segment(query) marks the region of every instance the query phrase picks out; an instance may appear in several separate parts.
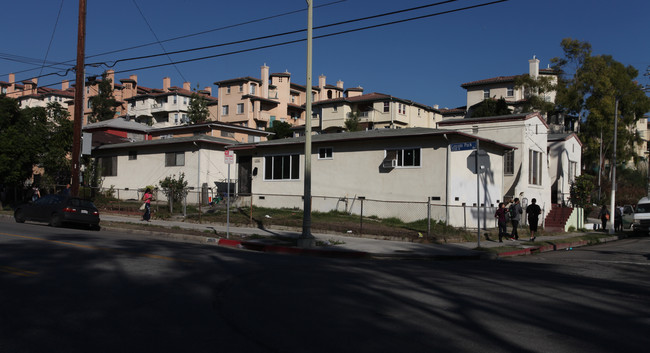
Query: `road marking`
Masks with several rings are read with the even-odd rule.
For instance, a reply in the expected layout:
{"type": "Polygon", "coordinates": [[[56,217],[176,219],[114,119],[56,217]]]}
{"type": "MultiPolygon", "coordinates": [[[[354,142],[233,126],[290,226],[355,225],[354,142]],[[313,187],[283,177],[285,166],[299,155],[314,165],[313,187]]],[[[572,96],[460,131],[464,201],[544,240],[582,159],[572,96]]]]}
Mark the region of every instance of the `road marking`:
{"type": "Polygon", "coordinates": [[[130,252],[109,248],[93,246],[91,245],[80,244],[63,241],[46,239],[38,237],[29,236],[5,233],[0,232],[0,235],[22,238],[26,239],[42,241],[64,245],[94,250],[98,250],[115,253],[132,256],[144,257],[154,259],[188,263],[193,263],[197,261],[195,261],[152,254],[146,254],[130,252]]]}
{"type": "Polygon", "coordinates": [[[26,277],[33,276],[38,274],[38,272],[30,271],[16,268],[7,266],[0,266],[0,271],[8,273],[26,277]]]}

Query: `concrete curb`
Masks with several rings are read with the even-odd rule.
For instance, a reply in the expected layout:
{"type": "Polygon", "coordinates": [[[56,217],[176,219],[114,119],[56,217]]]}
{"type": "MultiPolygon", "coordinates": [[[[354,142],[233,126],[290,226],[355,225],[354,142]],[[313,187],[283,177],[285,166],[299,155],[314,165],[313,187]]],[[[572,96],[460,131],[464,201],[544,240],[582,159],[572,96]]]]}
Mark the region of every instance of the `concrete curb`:
{"type": "MultiPolygon", "coordinates": [[[[592,245],[586,240],[579,241],[563,243],[554,243],[546,245],[534,246],[518,250],[511,251],[507,252],[498,253],[497,256],[499,258],[518,256],[535,255],[534,254],[554,251],[565,250],[571,250],[574,248],[582,247],[592,245]]],[[[605,243],[619,240],[626,237],[622,236],[612,236],[605,238],[599,239],[598,243],[605,243]]]]}

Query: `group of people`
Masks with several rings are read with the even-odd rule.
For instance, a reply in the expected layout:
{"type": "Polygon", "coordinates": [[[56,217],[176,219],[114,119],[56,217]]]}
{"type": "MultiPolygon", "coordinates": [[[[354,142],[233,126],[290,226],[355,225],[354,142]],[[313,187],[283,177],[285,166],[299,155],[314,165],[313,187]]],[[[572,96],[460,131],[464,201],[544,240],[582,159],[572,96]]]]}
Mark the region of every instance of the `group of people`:
{"type": "MultiPolygon", "coordinates": [[[[614,227],[615,231],[623,231],[623,207],[618,206],[614,208],[614,227]]],[[[602,222],[602,228],[603,230],[607,229],[607,223],[610,219],[610,213],[606,206],[607,205],[603,205],[599,213],[599,217],[602,222]]]]}
{"type": "MultiPolygon", "coordinates": [[[[519,198],[515,198],[512,204],[507,209],[505,203],[501,202],[495,214],[498,222],[498,236],[499,242],[502,242],[502,238],[506,237],[513,241],[519,239],[518,228],[523,213],[523,209],[520,203],[519,198]],[[508,235],[507,226],[507,221],[509,217],[510,219],[512,227],[512,232],[508,235]]],[[[536,199],[533,198],[530,205],[527,206],[526,210],[530,232],[530,241],[535,241],[538,223],[541,212],[541,208],[536,203],[536,199]]]]}

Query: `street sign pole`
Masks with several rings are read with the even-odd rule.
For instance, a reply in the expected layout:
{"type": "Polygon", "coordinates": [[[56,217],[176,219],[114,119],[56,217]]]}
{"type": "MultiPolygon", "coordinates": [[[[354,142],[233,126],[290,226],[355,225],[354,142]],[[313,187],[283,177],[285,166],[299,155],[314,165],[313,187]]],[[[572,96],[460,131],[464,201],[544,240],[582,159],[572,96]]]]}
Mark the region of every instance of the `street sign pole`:
{"type": "Polygon", "coordinates": [[[227,180],[228,178],[226,195],[227,197],[227,239],[229,239],[230,212],[230,183],[231,185],[230,178],[230,167],[234,162],[234,152],[230,150],[226,150],[224,153],[224,162],[228,165],[227,180]]]}
{"type": "Polygon", "coordinates": [[[477,247],[480,247],[480,180],[479,157],[479,139],[477,139],[476,142],[476,153],[475,157],[476,159],[475,164],[477,179],[477,247]]]}

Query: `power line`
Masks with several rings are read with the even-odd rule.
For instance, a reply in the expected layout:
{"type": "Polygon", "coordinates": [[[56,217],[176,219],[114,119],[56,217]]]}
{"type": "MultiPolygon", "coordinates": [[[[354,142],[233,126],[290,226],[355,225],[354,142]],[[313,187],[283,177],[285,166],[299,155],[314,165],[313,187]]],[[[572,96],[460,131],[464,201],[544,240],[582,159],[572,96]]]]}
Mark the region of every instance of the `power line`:
{"type": "MultiPolygon", "coordinates": [[[[168,54],[177,54],[203,50],[232,45],[239,44],[267,39],[301,33],[306,31],[307,28],[257,37],[223,43],[187,49],[179,50],[167,53],[160,54],[153,54],[129,58],[121,59],[114,61],[110,67],[114,67],[119,62],[138,60],[152,58],[168,54]]],[[[313,28],[314,30],[318,30],[341,25],[370,20],[402,13],[409,12],[460,1],[461,0],[448,0],[440,2],[434,3],[415,7],[389,12],[348,20],[338,22],[319,26],[313,28]]]]}
{"type": "MultiPolygon", "coordinates": [[[[176,37],[162,40],[161,43],[187,38],[204,34],[238,27],[246,25],[286,16],[305,11],[308,10],[305,8],[303,9],[295,10],[279,14],[263,17],[256,19],[216,28],[199,32],[176,37]]],[[[144,44],[110,51],[92,55],[86,56],[86,59],[125,51],[142,48],[160,43],[158,42],[151,42],[144,44]]],[[[64,65],[76,61],[73,59],[61,62],[51,62],[47,67],[53,67],[57,65],[64,65]]],[[[343,2],[348,0],[338,0],[316,6],[314,8],[319,8],[329,6],[343,2]]],[[[14,74],[28,72],[36,69],[27,69],[25,70],[13,72],[14,74]]],[[[18,60],[10,60],[14,62],[18,60]]],[[[6,73],[1,76],[7,75],[6,73]]]]}
{"type": "MultiPolygon", "coordinates": [[[[510,1],[508,0],[497,0],[491,2],[474,5],[445,11],[431,14],[425,15],[399,20],[363,27],[342,31],[327,34],[313,37],[313,39],[319,39],[372,29],[429,18],[442,15],[493,5],[500,3],[510,1]]],[[[288,45],[306,41],[306,39],[299,39],[261,46],[218,54],[183,60],[174,62],[175,64],[179,64],[203,60],[225,56],[237,54],[275,47],[288,45]]],[[[157,64],[126,70],[116,71],[116,73],[121,73],[131,71],[143,70],[171,65],[169,64],[157,64]]],[[[192,51],[195,49],[188,49],[190,50],[169,53],[171,54],[192,51]]],[[[126,59],[116,61],[114,65],[126,59]]]]}
{"type": "Polygon", "coordinates": [[[64,2],[64,0],[61,0],[61,4],[60,5],[55,23],[50,40],[50,41],[47,48],[46,53],[44,58],[39,72],[39,76],[41,75],[51,48],[52,43],[56,32],[56,30],[60,17],[64,2]]]}
{"type": "Polygon", "coordinates": [[[172,59],[166,51],[166,50],[164,46],[149,23],[147,19],[144,15],[142,11],[136,1],[137,0],[132,0],[133,3],[137,9],[144,21],[147,26],[160,46],[172,65],[173,65],[177,72],[183,80],[184,82],[188,82],[187,81],[181,72],[177,65],[174,64],[172,59]]]}
{"type": "MultiPolygon", "coordinates": [[[[424,19],[473,9],[497,4],[509,1],[510,0],[497,0],[495,1],[434,13],[388,22],[331,33],[318,36],[314,36],[314,39],[319,39],[372,29],[383,27],[424,19]]],[[[180,64],[243,53],[276,47],[299,43],[307,40],[302,38],[294,40],[271,44],[238,50],[224,53],[194,58],[169,63],[152,65],[136,68],[117,71],[114,73],[122,73],[132,71],[144,70],[154,68],[167,66],[175,64],[180,64]]],[[[362,19],[358,19],[317,27],[324,28],[344,23],[348,23],[355,22],[362,19]]],[[[457,0],[452,0],[434,4],[424,5],[425,6],[433,6],[445,3],[459,1],[457,0]]],[[[194,51],[199,48],[176,52],[170,52],[169,54],[194,51]]],[[[413,9],[395,11],[397,12],[405,12],[413,9]]],[[[114,66],[117,62],[126,60],[129,58],[116,61],[112,66],[114,66]]],[[[384,14],[374,16],[384,16],[384,14]]],[[[301,32],[305,30],[294,31],[301,32]]],[[[222,46],[227,44],[219,44],[222,46]]]]}

